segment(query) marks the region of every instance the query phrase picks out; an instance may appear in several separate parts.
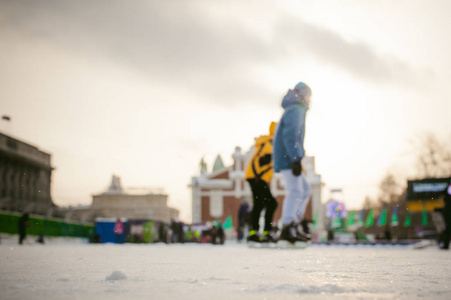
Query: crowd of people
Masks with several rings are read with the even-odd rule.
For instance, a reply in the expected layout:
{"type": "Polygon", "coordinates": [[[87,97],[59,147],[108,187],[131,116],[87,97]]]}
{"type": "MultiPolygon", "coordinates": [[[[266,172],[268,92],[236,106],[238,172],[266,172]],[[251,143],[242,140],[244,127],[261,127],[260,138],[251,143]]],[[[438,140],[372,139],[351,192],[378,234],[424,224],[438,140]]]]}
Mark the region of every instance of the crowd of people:
{"type": "Polygon", "coordinates": [[[219,222],[210,223],[203,225],[198,225],[196,226],[184,224],[181,220],[171,220],[171,224],[169,226],[161,222],[158,226],[158,236],[157,241],[169,244],[170,243],[203,243],[220,244],[224,244],[225,239],[225,235],[224,230],[222,226],[219,222]]]}

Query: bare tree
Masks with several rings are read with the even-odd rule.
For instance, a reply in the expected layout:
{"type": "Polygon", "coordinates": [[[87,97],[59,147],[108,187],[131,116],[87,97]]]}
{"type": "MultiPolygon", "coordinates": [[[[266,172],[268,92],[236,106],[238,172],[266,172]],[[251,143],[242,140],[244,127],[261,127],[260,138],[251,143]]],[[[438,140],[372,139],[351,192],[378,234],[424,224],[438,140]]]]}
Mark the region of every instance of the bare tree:
{"type": "Polygon", "coordinates": [[[367,196],[366,196],[363,203],[363,208],[364,210],[368,210],[372,208],[375,208],[377,206],[375,202],[371,197],[367,196]]]}
{"type": "Polygon", "coordinates": [[[379,204],[381,207],[389,203],[393,203],[397,201],[399,197],[402,192],[402,187],[401,185],[392,173],[387,173],[380,183],[379,186],[379,195],[378,199],[379,204]]]}
{"type": "Polygon", "coordinates": [[[428,133],[422,136],[421,136],[412,143],[417,156],[415,163],[417,171],[417,176],[422,178],[433,177],[447,177],[451,176],[451,144],[447,141],[449,140],[441,141],[432,133],[428,133]]]}

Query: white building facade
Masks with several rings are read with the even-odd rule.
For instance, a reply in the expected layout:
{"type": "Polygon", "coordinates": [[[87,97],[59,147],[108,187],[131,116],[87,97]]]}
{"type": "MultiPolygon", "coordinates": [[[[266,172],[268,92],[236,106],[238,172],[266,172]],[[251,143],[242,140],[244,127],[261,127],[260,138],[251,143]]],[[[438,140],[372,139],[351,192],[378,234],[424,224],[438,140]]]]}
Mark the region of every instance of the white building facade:
{"type": "Polygon", "coordinates": [[[97,217],[110,218],[139,219],[145,219],[169,223],[173,219],[177,219],[179,215],[179,210],[169,207],[167,203],[169,196],[162,191],[146,191],[146,189],[130,189],[126,190],[122,188],[119,177],[113,175],[111,184],[108,190],[98,195],[93,195],[92,205],[90,208],[90,213],[97,217]]]}
{"type": "MultiPolygon", "coordinates": [[[[252,156],[254,150],[254,146],[246,153],[241,153],[241,148],[237,147],[232,156],[234,165],[209,173],[204,165],[201,166],[201,171],[199,176],[192,177],[190,186],[192,190],[192,213],[193,223],[203,223],[216,220],[223,222],[228,216],[232,216],[232,222],[235,227],[238,223],[238,212],[242,197],[245,197],[248,203],[252,204],[252,193],[249,185],[245,180],[245,169],[252,156]]],[[[322,187],[321,176],[315,172],[315,157],[307,156],[303,159],[302,164],[306,172],[306,178],[311,188],[311,200],[307,207],[304,218],[312,221],[315,216],[317,225],[313,230],[318,232],[323,230],[324,217],[321,196],[321,189],[322,187]]],[[[275,213],[273,222],[277,222],[281,219],[283,200],[285,195],[284,182],[281,174],[275,173],[270,183],[271,192],[276,199],[279,205],[275,213]]]]}

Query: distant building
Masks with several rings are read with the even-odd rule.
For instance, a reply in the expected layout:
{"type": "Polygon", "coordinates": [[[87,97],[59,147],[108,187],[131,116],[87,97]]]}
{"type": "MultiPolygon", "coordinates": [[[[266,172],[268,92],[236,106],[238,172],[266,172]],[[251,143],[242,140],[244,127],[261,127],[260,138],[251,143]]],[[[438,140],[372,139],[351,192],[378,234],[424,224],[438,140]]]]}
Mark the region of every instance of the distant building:
{"type": "MultiPolygon", "coordinates": [[[[192,190],[192,217],[193,223],[202,223],[210,221],[218,220],[222,222],[230,215],[234,226],[238,225],[238,211],[240,204],[240,199],[244,196],[251,205],[252,201],[252,195],[249,185],[245,180],[245,169],[249,160],[251,159],[254,150],[254,146],[246,153],[241,153],[241,148],[237,147],[232,155],[233,161],[233,166],[218,168],[222,161],[219,157],[216,160],[213,172],[209,173],[203,158],[201,162],[200,175],[192,177],[190,186],[192,190]]],[[[317,217],[317,230],[323,230],[323,207],[321,203],[321,176],[315,173],[314,157],[307,157],[303,159],[302,164],[306,171],[306,178],[310,185],[312,193],[311,200],[307,207],[305,217],[311,220],[315,214],[317,217]]],[[[279,205],[274,215],[274,221],[278,221],[281,217],[283,200],[285,195],[283,178],[280,174],[274,173],[270,186],[273,195],[279,203],[279,205]]]]}
{"type": "Polygon", "coordinates": [[[53,169],[51,165],[51,155],[38,149],[38,148],[27,143],[1,133],[0,134],[0,209],[19,212],[27,212],[39,214],[44,214],[55,206],[51,198],[51,177],[53,169]]]}
{"type": "Polygon", "coordinates": [[[168,195],[160,190],[152,190],[144,188],[132,188],[124,189],[121,185],[120,178],[113,175],[111,184],[107,191],[97,195],[93,195],[93,200],[90,209],[91,215],[96,217],[111,218],[145,219],[169,223],[172,219],[176,219],[179,215],[179,210],[167,206],[168,195]]]}

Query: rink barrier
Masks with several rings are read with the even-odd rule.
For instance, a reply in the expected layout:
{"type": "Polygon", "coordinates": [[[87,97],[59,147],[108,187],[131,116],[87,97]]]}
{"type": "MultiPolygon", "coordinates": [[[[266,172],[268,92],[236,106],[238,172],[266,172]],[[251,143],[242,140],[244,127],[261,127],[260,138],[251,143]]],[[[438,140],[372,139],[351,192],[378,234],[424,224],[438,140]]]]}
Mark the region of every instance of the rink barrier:
{"type": "MultiPolygon", "coordinates": [[[[55,237],[69,237],[88,238],[94,233],[94,225],[66,222],[61,220],[46,218],[30,215],[29,222],[28,220],[27,234],[37,236],[41,235],[55,237]]],[[[18,234],[18,221],[22,214],[0,212],[0,233],[14,234],[18,234]]]]}

